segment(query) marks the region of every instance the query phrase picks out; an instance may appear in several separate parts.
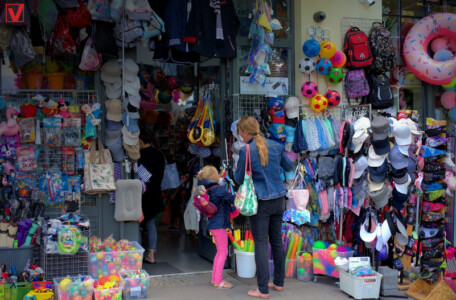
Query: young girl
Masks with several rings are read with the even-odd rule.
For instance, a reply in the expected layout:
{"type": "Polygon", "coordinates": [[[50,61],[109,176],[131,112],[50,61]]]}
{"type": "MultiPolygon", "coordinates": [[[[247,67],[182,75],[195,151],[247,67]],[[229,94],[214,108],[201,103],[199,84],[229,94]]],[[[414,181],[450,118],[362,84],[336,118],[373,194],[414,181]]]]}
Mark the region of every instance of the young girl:
{"type": "Polygon", "coordinates": [[[216,205],[218,210],[216,214],[209,219],[207,227],[210,231],[215,243],[217,250],[214,260],[213,265],[212,284],[217,288],[232,288],[233,285],[223,280],[223,271],[228,252],[228,237],[226,229],[230,227],[230,218],[231,206],[234,205],[234,196],[226,191],[223,187],[219,185],[219,178],[217,169],[213,166],[205,166],[198,174],[198,183],[197,192],[201,194],[207,191],[210,201],[216,205]]]}

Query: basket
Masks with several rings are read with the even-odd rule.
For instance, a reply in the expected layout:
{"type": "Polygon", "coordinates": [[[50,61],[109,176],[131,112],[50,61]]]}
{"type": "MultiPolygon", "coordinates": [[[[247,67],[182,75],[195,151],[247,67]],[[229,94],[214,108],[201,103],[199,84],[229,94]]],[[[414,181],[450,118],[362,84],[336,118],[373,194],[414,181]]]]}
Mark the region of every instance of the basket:
{"type": "Polygon", "coordinates": [[[356,276],[352,275],[347,272],[341,270],[339,273],[340,283],[340,289],[351,296],[355,299],[362,299],[375,298],[375,299],[379,298],[381,282],[383,275],[374,271],[375,275],[360,276],[356,276]]]}
{"type": "Polygon", "coordinates": [[[0,285],[0,299],[5,300],[23,300],[24,296],[30,291],[32,290],[32,283],[21,282],[20,283],[12,284],[8,284],[0,285]]]}

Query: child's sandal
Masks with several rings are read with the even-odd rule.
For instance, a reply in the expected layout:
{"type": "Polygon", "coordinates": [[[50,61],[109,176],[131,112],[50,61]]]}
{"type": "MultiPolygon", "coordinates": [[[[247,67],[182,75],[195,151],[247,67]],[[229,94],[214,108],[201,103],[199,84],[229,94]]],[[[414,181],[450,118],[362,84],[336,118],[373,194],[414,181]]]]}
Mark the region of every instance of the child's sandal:
{"type": "Polygon", "coordinates": [[[215,289],[216,288],[225,289],[229,289],[233,288],[233,285],[231,283],[224,281],[223,281],[219,284],[214,284],[215,289]]]}

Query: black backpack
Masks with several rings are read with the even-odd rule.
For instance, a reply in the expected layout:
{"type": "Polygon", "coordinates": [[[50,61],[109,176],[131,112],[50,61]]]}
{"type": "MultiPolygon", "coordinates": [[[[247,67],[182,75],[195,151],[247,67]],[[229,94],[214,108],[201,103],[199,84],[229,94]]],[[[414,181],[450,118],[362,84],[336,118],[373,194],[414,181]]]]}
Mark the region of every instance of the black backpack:
{"type": "Polygon", "coordinates": [[[395,54],[391,36],[390,32],[384,27],[382,23],[378,22],[374,22],[370,30],[369,35],[369,43],[374,59],[372,64],[369,69],[369,71],[377,74],[391,71],[396,65],[395,60],[395,54]]]}
{"type": "Polygon", "coordinates": [[[377,75],[373,73],[369,73],[368,78],[367,77],[370,88],[370,92],[368,96],[368,103],[372,104],[372,109],[385,109],[390,107],[394,105],[394,100],[389,78],[384,74],[377,75]]]}

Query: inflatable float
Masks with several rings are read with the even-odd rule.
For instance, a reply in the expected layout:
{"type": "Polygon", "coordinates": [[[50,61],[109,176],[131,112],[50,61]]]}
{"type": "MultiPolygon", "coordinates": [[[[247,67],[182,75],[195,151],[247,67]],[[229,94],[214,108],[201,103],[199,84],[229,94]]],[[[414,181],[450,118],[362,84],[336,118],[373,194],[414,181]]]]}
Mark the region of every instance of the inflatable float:
{"type": "Polygon", "coordinates": [[[432,58],[428,52],[428,46],[431,41],[438,37],[445,37],[449,40],[456,40],[456,14],[448,13],[438,13],[425,17],[417,22],[409,31],[404,42],[404,58],[407,65],[412,72],[420,79],[428,83],[436,85],[448,85],[456,78],[456,55],[445,61],[439,61],[432,58]]]}

